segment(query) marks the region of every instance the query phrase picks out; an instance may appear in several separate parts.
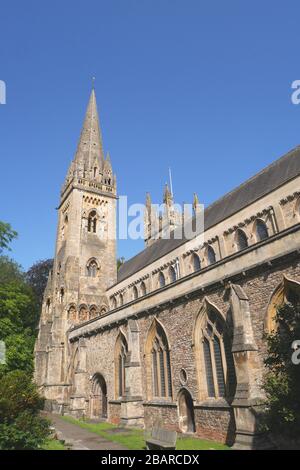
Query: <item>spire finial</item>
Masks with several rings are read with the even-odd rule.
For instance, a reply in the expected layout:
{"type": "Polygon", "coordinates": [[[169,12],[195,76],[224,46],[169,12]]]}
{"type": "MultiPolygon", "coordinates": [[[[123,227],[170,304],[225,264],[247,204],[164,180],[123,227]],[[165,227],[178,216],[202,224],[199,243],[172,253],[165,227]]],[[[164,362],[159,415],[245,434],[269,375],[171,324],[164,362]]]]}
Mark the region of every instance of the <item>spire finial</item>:
{"type": "Polygon", "coordinates": [[[95,87],[95,81],[96,79],[94,75],[92,78],[92,88],[94,91],[95,87]]]}

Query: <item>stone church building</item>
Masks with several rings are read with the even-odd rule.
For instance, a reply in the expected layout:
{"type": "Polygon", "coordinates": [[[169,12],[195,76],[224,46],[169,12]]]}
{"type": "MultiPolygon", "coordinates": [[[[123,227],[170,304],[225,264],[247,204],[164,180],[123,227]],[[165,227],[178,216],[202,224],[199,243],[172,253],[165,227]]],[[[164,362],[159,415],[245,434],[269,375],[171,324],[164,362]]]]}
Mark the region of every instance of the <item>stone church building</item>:
{"type": "MultiPolygon", "coordinates": [[[[94,90],[92,90],[76,153],[61,190],[54,264],[45,292],[35,351],[35,379],[46,399],[46,408],[54,412],[108,421],[112,423],[150,428],[154,425],[232,444],[241,448],[258,448],[265,445],[257,422],[263,398],[261,387],[265,349],[264,333],[272,330],[276,306],[298,295],[300,279],[300,147],[296,148],[206,208],[204,212],[204,233],[195,235],[195,239],[150,239],[149,234],[151,200],[146,196],[146,248],[117,269],[116,250],[116,219],[117,187],[109,155],[104,155],[94,90]]],[[[164,198],[171,228],[177,226],[172,193],[166,187],[164,198]]]]}

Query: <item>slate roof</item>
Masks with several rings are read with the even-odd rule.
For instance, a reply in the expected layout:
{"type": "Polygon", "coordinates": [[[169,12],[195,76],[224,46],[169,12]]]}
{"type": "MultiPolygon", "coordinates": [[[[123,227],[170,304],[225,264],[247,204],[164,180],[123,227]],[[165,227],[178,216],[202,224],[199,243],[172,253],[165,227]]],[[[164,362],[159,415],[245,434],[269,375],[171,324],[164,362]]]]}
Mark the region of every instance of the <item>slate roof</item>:
{"type": "MultiPolygon", "coordinates": [[[[207,207],[204,212],[204,229],[207,230],[237,212],[269,193],[273,191],[290,180],[300,175],[300,146],[298,146],[231,191],[207,207]]],[[[182,239],[168,239],[170,240],[159,239],[151,245],[123,264],[118,271],[118,283],[170,252],[188,240],[182,239]]]]}

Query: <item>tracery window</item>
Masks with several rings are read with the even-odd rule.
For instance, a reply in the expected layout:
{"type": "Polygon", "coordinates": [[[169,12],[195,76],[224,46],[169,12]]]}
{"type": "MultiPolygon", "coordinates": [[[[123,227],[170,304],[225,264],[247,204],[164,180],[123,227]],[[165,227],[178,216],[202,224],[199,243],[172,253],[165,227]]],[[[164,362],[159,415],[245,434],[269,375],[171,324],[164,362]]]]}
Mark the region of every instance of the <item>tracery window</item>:
{"type": "Polygon", "coordinates": [[[126,339],[124,335],[120,333],[117,339],[115,349],[115,370],[116,398],[120,398],[125,395],[125,388],[126,384],[125,379],[125,366],[126,358],[128,351],[128,347],[126,339]]]}
{"type": "Polygon", "coordinates": [[[97,215],[95,210],[94,210],[90,212],[88,219],[88,232],[96,233],[97,225],[97,215]]]}
{"type": "Polygon", "coordinates": [[[168,398],[172,397],[172,384],[171,375],[170,352],[166,335],[161,325],[157,322],[155,322],[149,334],[148,343],[148,354],[149,358],[148,365],[151,369],[152,395],[153,397],[168,398]]]}
{"type": "Polygon", "coordinates": [[[87,275],[90,277],[95,277],[97,276],[98,266],[97,262],[94,260],[90,260],[87,266],[87,275]]]}
{"type": "Polygon", "coordinates": [[[200,356],[198,364],[200,368],[200,380],[204,385],[206,397],[213,398],[218,398],[223,397],[228,398],[232,398],[234,394],[236,383],[235,369],[231,349],[231,337],[225,321],[222,316],[216,309],[209,305],[200,313],[201,317],[198,319],[198,323],[195,328],[197,348],[200,356]]]}

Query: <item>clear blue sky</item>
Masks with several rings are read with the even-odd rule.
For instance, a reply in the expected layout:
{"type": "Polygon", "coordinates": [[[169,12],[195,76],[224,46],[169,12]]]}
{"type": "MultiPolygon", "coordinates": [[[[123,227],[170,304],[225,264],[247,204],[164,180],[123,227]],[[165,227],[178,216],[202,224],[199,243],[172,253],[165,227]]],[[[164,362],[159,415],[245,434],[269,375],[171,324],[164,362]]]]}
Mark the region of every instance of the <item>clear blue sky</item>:
{"type": "MultiPolygon", "coordinates": [[[[300,3],[295,1],[276,2],[272,1],[210,0],[145,0],[25,1],[5,0],[0,5],[0,79],[7,83],[7,104],[0,107],[1,206],[0,219],[11,223],[20,234],[11,254],[26,268],[37,260],[53,256],[56,228],[56,210],[60,188],[75,150],[90,90],[90,77],[96,75],[96,89],[105,149],[110,151],[114,171],[117,173],[119,194],[127,194],[131,203],[144,201],[145,191],[150,191],[155,202],[161,201],[163,185],[168,176],[168,166],[172,167],[175,198],[178,202],[191,201],[193,191],[197,191],[201,202],[208,204],[292,148],[300,143],[300,107],[291,104],[291,83],[300,77],[299,45],[300,41],[300,3]]],[[[129,258],[143,247],[142,242],[122,241],[119,245],[119,254],[129,258]]]]}

